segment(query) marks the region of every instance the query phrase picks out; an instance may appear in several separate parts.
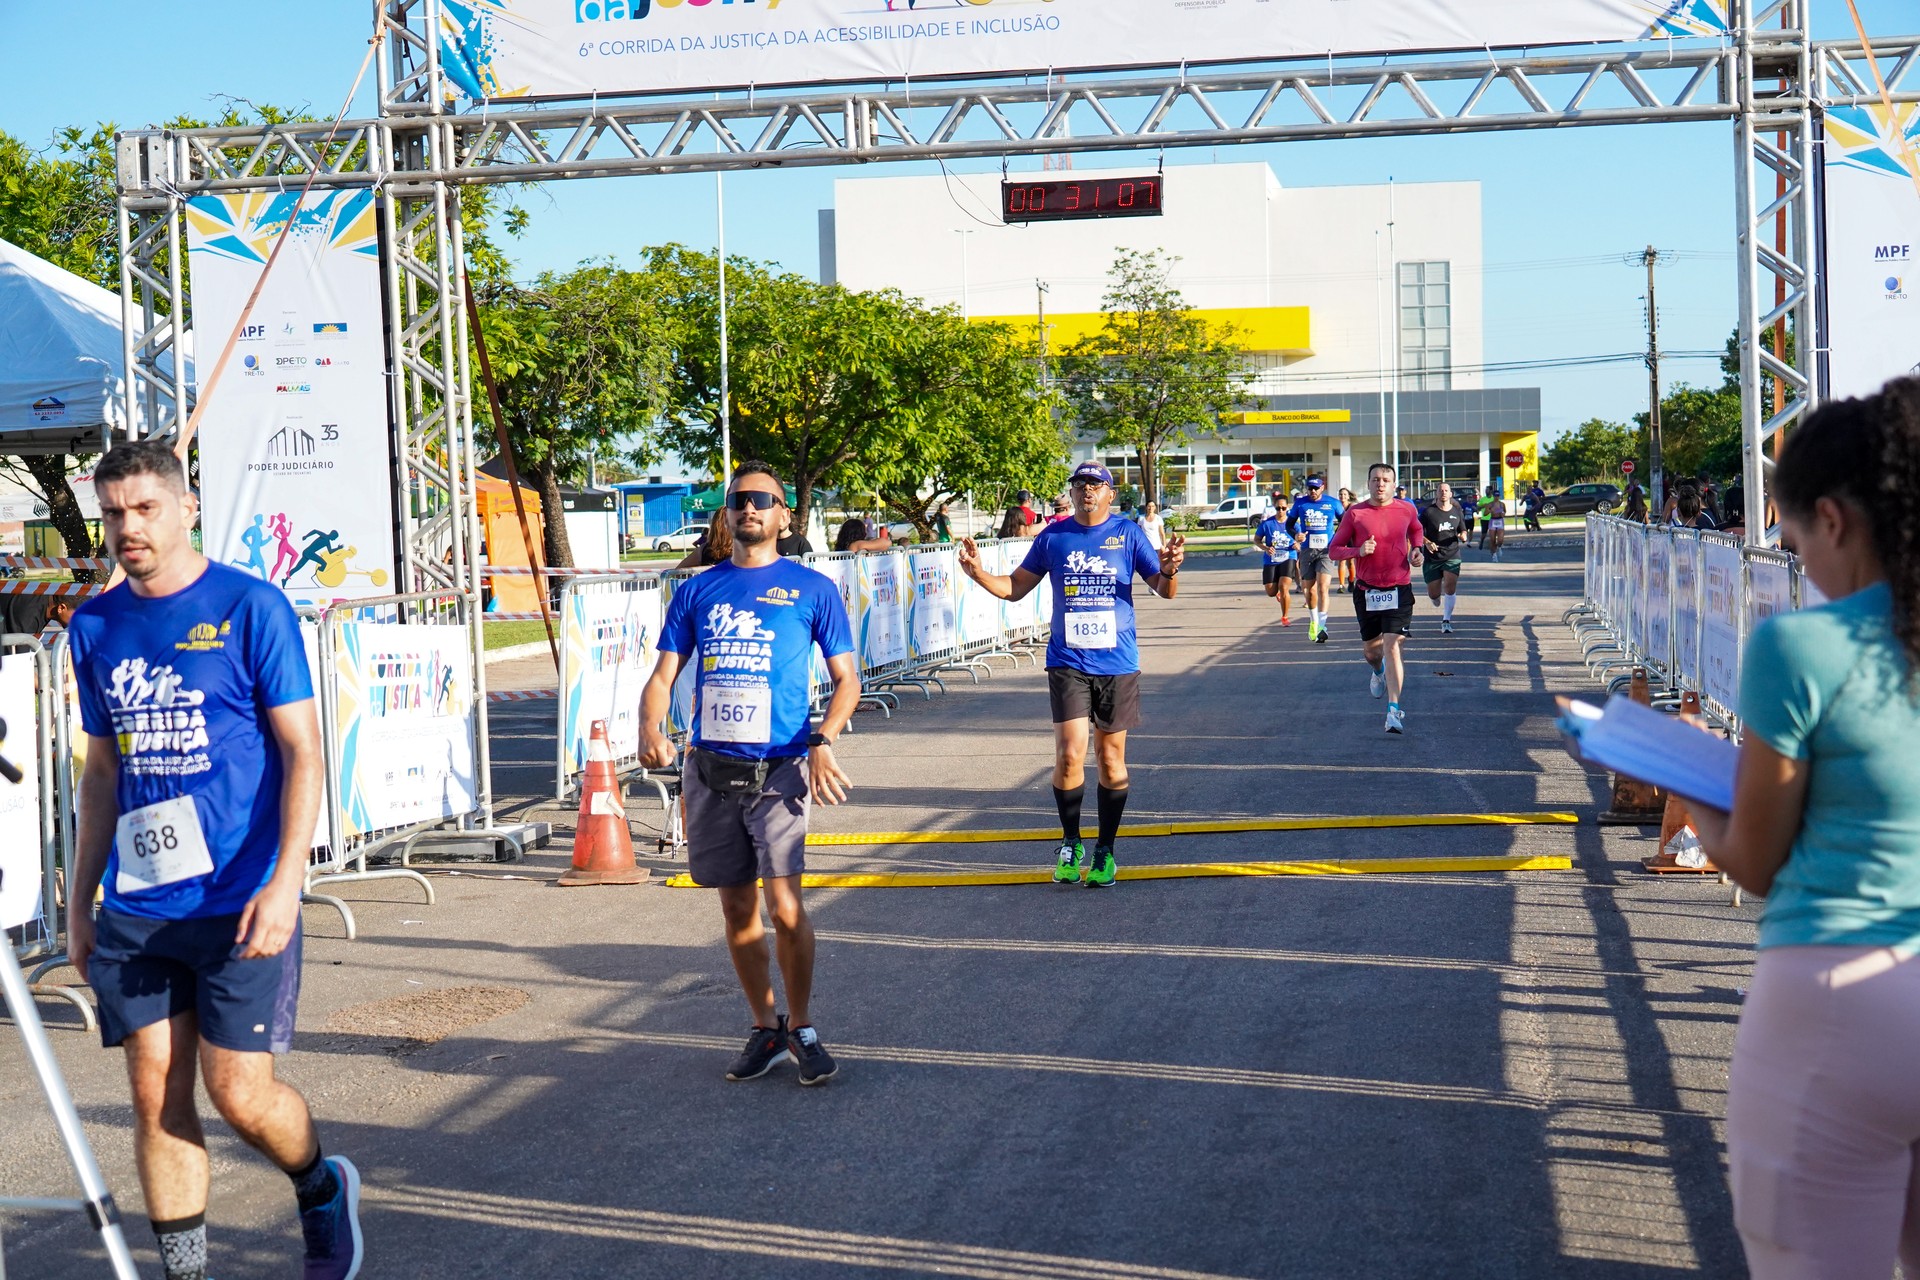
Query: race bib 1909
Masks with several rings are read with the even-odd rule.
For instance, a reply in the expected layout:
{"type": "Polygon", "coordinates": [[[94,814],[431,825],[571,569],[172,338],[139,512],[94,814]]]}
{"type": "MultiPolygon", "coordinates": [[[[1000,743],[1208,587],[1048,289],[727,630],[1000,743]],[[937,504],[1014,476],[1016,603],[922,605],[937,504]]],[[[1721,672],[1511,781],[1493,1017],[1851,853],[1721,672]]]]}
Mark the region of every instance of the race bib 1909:
{"type": "Polygon", "coordinates": [[[1068,611],[1064,620],[1066,642],[1069,647],[1079,649],[1109,649],[1117,646],[1116,611],[1102,610],[1068,611]]]}
{"type": "Polygon", "coordinates": [[[1400,593],[1398,589],[1388,589],[1386,590],[1368,590],[1365,594],[1365,607],[1368,612],[1394,610],[1400,606],[1400,593]]]}
{"type": "Polygon", "coordinates": [[[212,873],[214,868],[192,796],[182,796],[143,807],[119,816],[115,837],[118,862],[116,893],[133,893],[212,873]]]}
{"type": "Polygon", "coordinates": [[[708,685],[702,689],[701,740],[751,744],[764,744],[770,742],[771,688],[765,685],[735,686],[708,685]]]}

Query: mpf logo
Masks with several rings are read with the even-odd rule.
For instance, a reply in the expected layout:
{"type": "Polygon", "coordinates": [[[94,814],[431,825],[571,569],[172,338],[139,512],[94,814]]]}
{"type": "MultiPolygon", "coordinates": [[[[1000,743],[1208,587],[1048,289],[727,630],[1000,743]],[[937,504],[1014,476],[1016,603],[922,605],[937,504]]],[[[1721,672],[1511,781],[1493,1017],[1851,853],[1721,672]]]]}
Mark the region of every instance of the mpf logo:
{"type": "Polygon", "coordinates": [[[1910,259],[1910,252],[1911,246],[1907,244],[1893,244],[1889,245],[1875,245],[1874,250],[1874,261],[1905,261],[1910,259]]]}
{"type": "Polygon", "coordinates": [[[264,325],[253,324],[242,327],[239,334],[239,341],[258,341],[265,337],[266,329],[264,325]]]}

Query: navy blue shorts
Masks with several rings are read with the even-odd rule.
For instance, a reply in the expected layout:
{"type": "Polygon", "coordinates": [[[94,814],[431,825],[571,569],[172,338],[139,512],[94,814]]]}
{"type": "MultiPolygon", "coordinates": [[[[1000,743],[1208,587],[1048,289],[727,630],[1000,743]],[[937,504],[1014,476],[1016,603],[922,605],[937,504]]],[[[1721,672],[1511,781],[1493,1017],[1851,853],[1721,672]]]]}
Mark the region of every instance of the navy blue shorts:
{"type": "Polygon", "coordinates": [[[96,948],[89,961],[89,980],[97,998],[103,1046],[116,1047],[132,1032],[189,1011],[197,1014],[198,1034],[211,1044],[231,1051],[284,1053],[291,1050],[300,983],[301,937],[299,929],[279,956],[241,960],[235,938],[240,916],[236,914],[167,921],[102,910],[96,918],[96,948]]]}

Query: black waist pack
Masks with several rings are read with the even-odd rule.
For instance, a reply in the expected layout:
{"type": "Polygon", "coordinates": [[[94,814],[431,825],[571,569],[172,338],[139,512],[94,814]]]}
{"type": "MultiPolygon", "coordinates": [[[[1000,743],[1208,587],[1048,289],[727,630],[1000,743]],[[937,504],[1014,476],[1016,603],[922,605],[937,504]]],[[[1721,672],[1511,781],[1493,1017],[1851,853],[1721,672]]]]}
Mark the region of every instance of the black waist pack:
{"type": "Polygon", "coordinates": [[[726,795],[757,796],[763,791],[769,774],[780,762],[776,760],[744,760],[723,756],[697,747],[692,754],[701,779],[711,790],[726,795]]]}

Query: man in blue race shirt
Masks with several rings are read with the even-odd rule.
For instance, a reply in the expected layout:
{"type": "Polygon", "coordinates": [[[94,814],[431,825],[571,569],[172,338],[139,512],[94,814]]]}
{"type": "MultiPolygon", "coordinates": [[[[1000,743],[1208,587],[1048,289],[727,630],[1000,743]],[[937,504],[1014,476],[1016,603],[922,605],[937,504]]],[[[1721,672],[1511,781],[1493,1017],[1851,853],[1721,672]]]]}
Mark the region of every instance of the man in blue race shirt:
{"type": "Polygon", "coordinates": [[[124,444],[105,455],[94,473],[106,541],[127,579],[79,608],[71,621],[71,651],[87,744],[79,797],[76,859],[68,894],[69,959],[97,994],[103,1043],[124,1046],[132,1092],[136,1165],[168,1280],[205,1280],[209,1161],[194,1098],[196,1064],[213,1104],[239,1135],[291,1177],[300,1209],[307,1280],[351,1280],[362,1261],[358,1172],[344,1156],[323,1157],[307,1105],[299,1092],[275,1078],[274,1055],[291,1049],[301,972],[300,903],[321,794],[322,752],[309,671],[296,617],[281,591],[252,574],[209,562],[189,540],[199,507],[171,447],[158,441],[124,444]],[[97,920],[91,907],[105,888],[97,920]]]}
{"type": "Polygon", "coordinates": [[[1281,626],[1291,627],[1290,607],[1291,585],[1299,573],[1295,543],[1286,531],[1284,522],[1279,513],[1284,509],[1286,494],[1276,488],[1272,495],[1272,509],[1255,530],[1255,543],[1263,549],[1262,582],[1267,595],[1278,599],[1282,613],[1281,626]]]}
{"type": "Polygon", "coordinates": [[[1307,492],[1295,501],[1285,520],[1285,528],[1294,538],[1300,553],[1299,570],[1309,611],[1309,639],[1318,643],[1327,643],[1327,613],[1329,581],[1337,569],[1327,552],[1345,509],[1339,500],[1327,494],[1324,479],[1316,474],[1307,479],[1307,492]]]}
{"type": "Polygon", "coordinates": [[[694,718],[681,777],[687,822],[689,875],[698,885],[718,888],[732,961],[755,1020],[745,1048],[725,1074],[730,1081],[756,1079],[781,1062],[796,1061],[801,1085],[823,1084],[837,1069],[810,1019],[815,940],[801,897],[810,802],[840,803],[850,784],[831,748],[859,703],[860,687],[848,617],[836,585],[822,573],[778,555],[775,542],[786,522],[784,487],[767,463],[748,460],[736,470],[726,502],[733,555],[675,590],[666,611],[656,667],[642,693],[643,764],[671,766],[676,750],[661,728],[669,710],[674,682],[684,663],[696,659],[694,718]],[[810,669],[815,645],[824,654],[835,691],[817,732],[809,724],[810,669]],[[775,924],[777,956],[792,1018],[777,1013],[756,880],[775,924]]]}
{"type": "Polygon", "coordinates": [[[1131,583],[1137,572],[1157,595],[1172,600],[1184,552],[1182,535],[1168,534],[1165,549],[1157,554],[1137,523],[1109,514],[1114,495],[1111,473],[1097,462],[1085,462],[1069,477],[1074,517],[1043,528],[1022,564],[1008,576],[985,573],[977,546],[969,537],[958,544],[959,567],[975,582],[1000,599],[1020,601],[1046,577],[1052,580],[1053,606],[1047,665],[1056,750],[1052,784],[1064,836],[1053,875],[1055,883],[1078,883],[1084,866],[1087,887],[1110,887],[1118,876],[1113,851],[1128,795],[1125,733],[1139,723],[1138,662],[1131,583]],[[1098,763],[1097,804],[1099,831],[1092,859],[1086,856],[1080,832],[1090,720],[1098,763]]]}

